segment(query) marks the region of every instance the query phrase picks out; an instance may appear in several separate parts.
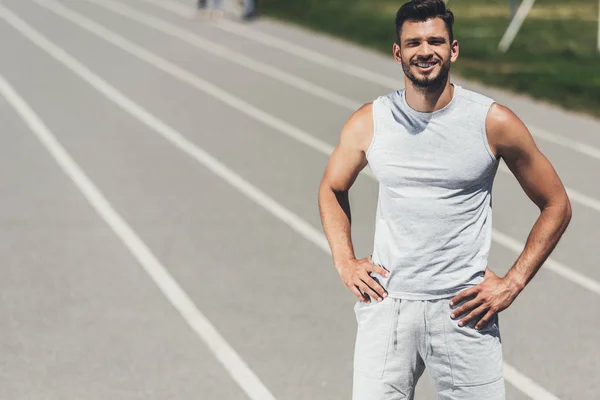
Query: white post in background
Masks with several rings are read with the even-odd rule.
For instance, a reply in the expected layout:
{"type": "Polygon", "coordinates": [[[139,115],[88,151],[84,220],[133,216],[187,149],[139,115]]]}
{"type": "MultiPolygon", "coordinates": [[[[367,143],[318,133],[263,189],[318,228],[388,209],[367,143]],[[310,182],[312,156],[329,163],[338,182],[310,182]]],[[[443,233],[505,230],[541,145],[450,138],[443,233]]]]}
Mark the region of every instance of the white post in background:
{"type": "Polygon", "coordinates": [[[499,49],[504,53],[507,51],[514,40],[524,21],[531,10],[536,0],[524,0],[521,4],[514,17],[510,23],[499,44],[499,49]]]}
{"type": "Polygon", "coordinates": [[[598,50],[600,53],[600,0],[599,0],[598,9],[598,28],[597,45],[598,50]]]}
{"type": "Polygon", "coordinates": [[[511,21],[514,17],[518,8],[518,0],[510,0],[510,19],[511,21]]]}

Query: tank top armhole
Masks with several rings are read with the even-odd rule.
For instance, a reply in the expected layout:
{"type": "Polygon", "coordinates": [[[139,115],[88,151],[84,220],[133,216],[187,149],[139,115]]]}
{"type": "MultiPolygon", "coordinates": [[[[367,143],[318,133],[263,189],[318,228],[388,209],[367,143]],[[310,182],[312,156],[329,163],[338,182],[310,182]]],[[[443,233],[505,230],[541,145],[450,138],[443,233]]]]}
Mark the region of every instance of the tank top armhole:
{"type": "Polygon", "coordinates": [[[487,116],[491,107],[491,106],[496,102],[492,100],[486,107],[485,105],[485,111],[484,115],[482,119],[481,130],[481,135],[484,146],[488,154],[493,162],[497,162],[498,160],[494,154],[489,144],[488,137],[487,139],[486,122],[487,116]]]}
{"type": "Polygon", "coordinates": [[[378,98],[372,102],[372,107],[373,129],[373,136],[371,140],[370,144],[365,154],[368,162],[369,160],[369,155],[374,146],[375,141],[377,134],[377,117],[376,110],[380,101],[380,98],[378,98]]]}

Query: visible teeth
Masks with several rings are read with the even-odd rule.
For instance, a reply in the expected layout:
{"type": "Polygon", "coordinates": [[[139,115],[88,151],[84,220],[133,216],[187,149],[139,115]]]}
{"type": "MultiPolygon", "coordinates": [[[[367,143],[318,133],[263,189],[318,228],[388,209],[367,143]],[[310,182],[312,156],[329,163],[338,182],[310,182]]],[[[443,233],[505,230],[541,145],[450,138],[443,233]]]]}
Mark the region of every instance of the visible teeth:
{"type": "Polygon", "coordinates": [[[417,65],[422,68],[427,68],[435,64],[436,63],[418,63],[417,65]]]}

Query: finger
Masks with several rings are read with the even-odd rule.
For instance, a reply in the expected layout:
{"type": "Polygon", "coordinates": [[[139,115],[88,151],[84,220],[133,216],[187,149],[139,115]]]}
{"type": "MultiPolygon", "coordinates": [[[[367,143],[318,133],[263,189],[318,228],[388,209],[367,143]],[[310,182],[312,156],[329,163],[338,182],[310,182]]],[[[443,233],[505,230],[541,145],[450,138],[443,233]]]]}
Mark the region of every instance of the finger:
{"type": "Polygon", "coordinates": [[[358,288],[359,287],[353,286],[350,287],[351,291],[355,294],[359,301],[364,302],[366,302],[366,298],[358,288]]]}
{"type": "Polygon", "coordinates": [[[379,300],[380,298],[380,296],[372,289],[365,283],[361,281],[362,282],[359,282],[357,286],[365,293],[367,294],[373,299],[379,300]]]}
{"type": "Polygon", "coordinates": [[[467,298],[471,297],[476,296],[479,290],[479,286],[475,286],[473,287],[465,290],[456,295],[455,297],[451,299],[450,304],[452,306],[459,303],[460,302],[467,298]]]}
{"type": "Polygon", "coordinates": [[[490,310],[485,314],[486,315],[482,318],[481,318],[479,322],[475,325],[475,329],[477,329],[478,330],[483,328],[488,325],[493,317],[494,317],[495,313],[490,310]]]}
{"type": "Polygon", "coordinates": [[[388,271],[382,267],[379,266],[375,264],[370,263],[367,269],[370,272],[374,272],[379,274],[387,278],[388,276],[389,278],[389,271],[388,271]]]}
{"type": "Polygon", "coordinates": [[[372,278],[370,276],[366,275],[366,276],[362,278],[363,282],[365,283],[373,290],[378,294],[380,298],[383,298],[387,296],[387,294],[384,288],[372,278]]]}
{"type": "Polygon", "coordinates": [[[485,313],[488,309],[487,305],[482,305],[477,308],[469,313],[466,317],[461,320],[458,324],[461,327],[466,325],[474,319],[480,315],[485,313]]]}
{"type": "Polygon", "coordinates": [[[452,312],[450,316],[454,319],[459,317],[473,310],[479,306],[483,303],[483,301],[476,297],[476,298],[472,300],[467,302],[460,307],[453,311],[452,312]]]}

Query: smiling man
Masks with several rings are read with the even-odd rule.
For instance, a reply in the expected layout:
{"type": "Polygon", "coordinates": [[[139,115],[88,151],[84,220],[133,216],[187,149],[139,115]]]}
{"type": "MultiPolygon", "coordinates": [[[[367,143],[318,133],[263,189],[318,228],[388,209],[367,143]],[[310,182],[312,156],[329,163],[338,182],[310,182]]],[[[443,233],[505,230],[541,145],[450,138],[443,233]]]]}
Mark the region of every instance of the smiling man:
{"type": "Polygon", "coordinates": [[[450,66],[459,57],[459,45],[452,33],[454,18],[442,0],[415,0],[401,6],[396,17],[397,42],[393,46],[393,55],[404,71],[405,88],[381,97],[357,110],[343,127],[339,143],[328,162],[319,190],[319,203],[322,222],[332,251],[334,263],[343,283],[359,298],[354,307],[358,324],[354,358],[353,400],[390,400],[413,399],[415,385],[427,367],[441,400],[494,400],[505,399],[505,390],[498,313],[510,306],[551,253],[570,221],[571,206],[563,185],[550,163],[538,149],[524,123],[507,108],[482,95],[453,84],[450,78],[450,66]],[[532,229],[522,253],[504,277],[497,276],[487,267],[492,231],[491,195],[493,182],[500,158],[504,160],[528,196],[540,208],[540,214],[532,229]],[[356,259],[351,240],[348,192],[359,173],[368,163],[380,183],[373,252],[371,257],[356,259]]]}

